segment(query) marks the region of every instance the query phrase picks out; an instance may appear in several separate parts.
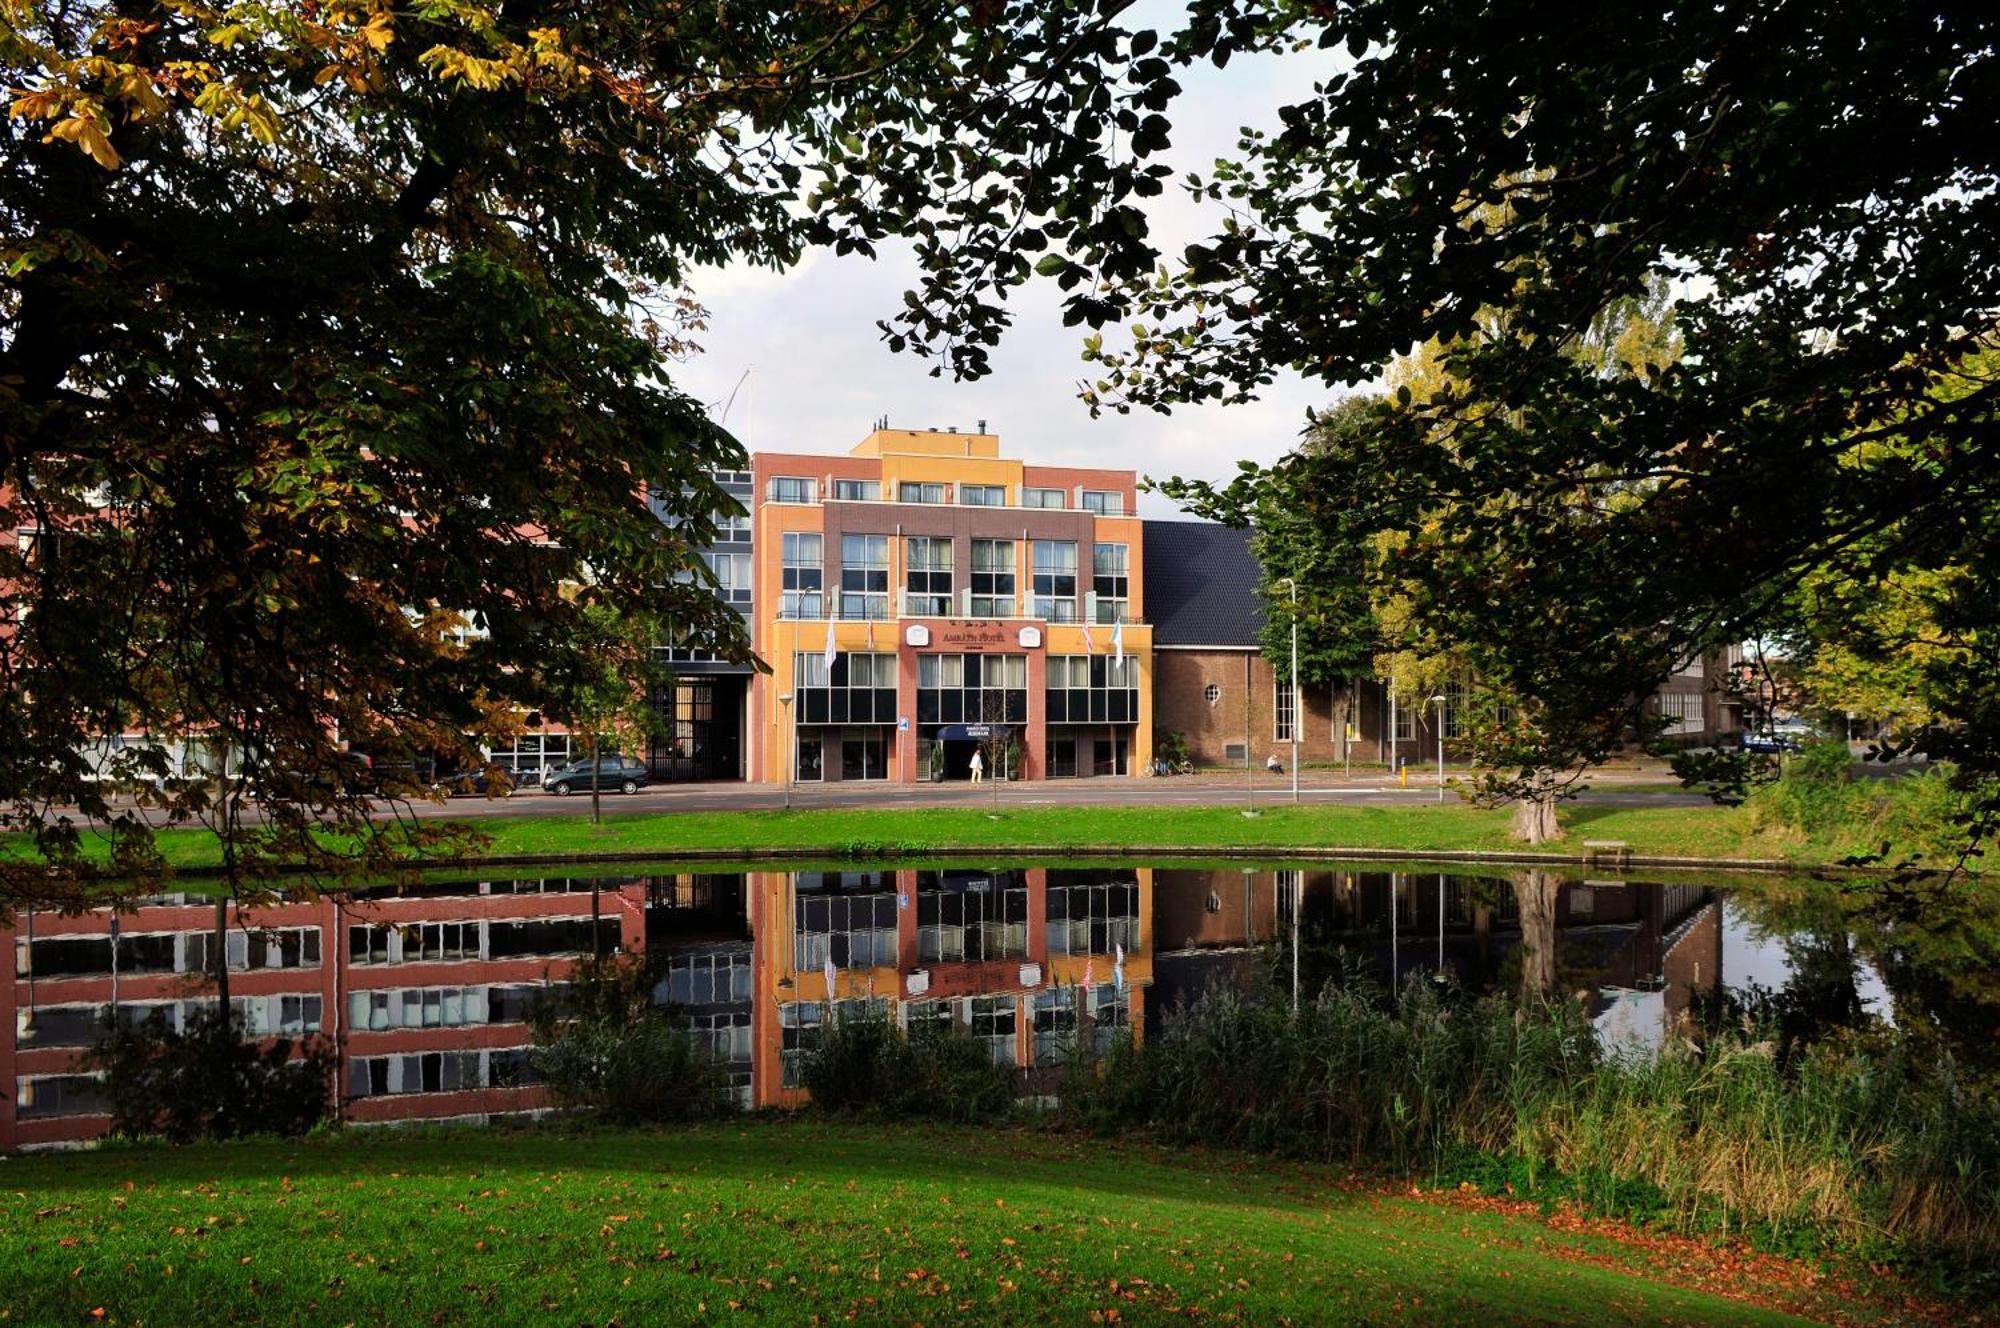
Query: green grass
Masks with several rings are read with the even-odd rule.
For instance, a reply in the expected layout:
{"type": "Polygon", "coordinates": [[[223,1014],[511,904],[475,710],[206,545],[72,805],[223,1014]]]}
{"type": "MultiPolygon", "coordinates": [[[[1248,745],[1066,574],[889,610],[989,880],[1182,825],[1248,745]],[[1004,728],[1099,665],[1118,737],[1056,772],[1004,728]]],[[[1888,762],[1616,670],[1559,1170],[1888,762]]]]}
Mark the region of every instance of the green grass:
{"type": "MultiPolygon", "coordinates": [[[[671,1133],[409,1130],[168,1150],[124,1148],[8,1159],[0,1194],[0,1322],[121,1324],[838,1322],[1143,1323],[1190,1317],[1264,1323],[1595,1323],[1756,1324],[1800,1321],[1765,1307],[1779,1283],[1738,1277],[1735,1264],[1621,1241],[1578,1224],[1392,1194],[1314,1167],[1101,1142],[1026,1130],[948,1130],[765,1119],[671,1133]],[[1691,1285],[1721,1277],[1763,1302],[1755,1305],[1691,1285]]],[[[1793,1310],[1832,1309],[1829,1291],[1776,1291],[1793,1310]]],[[[1838,1303],[1848,1323],[1875,1317],[1865,1299],[1838,1303]]]]}
{"type": "MultiPolygon", "coordinates": [[[[829,809],[607,813],[600,825],[582,816],[521,815],[480,819],[473,824],[490,839],[484,851],[493,856],[648,854],[667,859],[679,853],[730,850],[749,858],[767,851],[819,852],[832,856],[909,855],[967,850],[1172,849],[1257,850],[1361,848],[1392,851],[1459,852],[1521,849],[1508,835],[1509,813],[1454,802],[1438,805],[1261,807],[1251,816],[1240,806],[1142,806],[829,809]]],[[[1566,806],[1561,815],[1571,834],[1552,851],[1580,853],[1582,839],[1623,839],[1639,854],[1704,858],[1774,858],[1786,856],[1785,841],[1757,833],[1743,810],[1704,806],[1582,805],[1566,806]]],[[[170,865],[187,870],[210,868],[218,862],[214,839],[204,830],[161,831],[159,843],[170,865]]],[[[16,857],[27,849],[15,836],[4,847],[16,857]]]]}

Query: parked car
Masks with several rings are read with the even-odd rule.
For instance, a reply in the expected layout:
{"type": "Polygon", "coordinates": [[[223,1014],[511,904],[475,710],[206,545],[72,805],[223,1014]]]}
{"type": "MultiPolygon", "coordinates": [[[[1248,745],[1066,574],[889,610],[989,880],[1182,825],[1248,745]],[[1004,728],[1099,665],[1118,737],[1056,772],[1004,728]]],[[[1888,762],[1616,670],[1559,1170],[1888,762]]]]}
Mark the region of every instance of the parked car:
{"type": "MultiPolygon", "coordinates": [[[[597,758],[596,777],[601,792],[635,793],[649,782],[648,771],[644,762],[631,757],[613,755],[597,758]]],[[[571,763],[543,780],[542,788],[559,796],[592,791],[593,765],[589,758],[571,763]]]]}
{"type": "Polygon", "coordinates": [[[1740,739],[1743,750],[1768,754],[1799,752],[1805,742],[1815,736],[1815,732],[1810,726],[1794,722],[1784,722],[1767,731],[1744,730],[1740,739]]]}
{"type": "Polygon", "coordinates": [[[497,764],[488,764],[480,768],[439,775],[438,786],[449,796],[509,797],[516,787],[515,777],[505,768],[497,764]]]}

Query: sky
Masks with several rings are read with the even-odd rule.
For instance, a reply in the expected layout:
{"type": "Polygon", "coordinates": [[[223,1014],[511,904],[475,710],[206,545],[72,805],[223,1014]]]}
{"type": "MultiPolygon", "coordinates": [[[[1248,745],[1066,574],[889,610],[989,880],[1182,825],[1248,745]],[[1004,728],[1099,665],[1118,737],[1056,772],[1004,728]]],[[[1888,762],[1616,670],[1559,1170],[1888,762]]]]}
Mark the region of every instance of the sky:
{"type": "MultiPolygon", "coordinates": [[[[1326,405],[1336,393],[1285,374],[1248,405],[1181,407],[1168,417],[1149,412],[1092,419],[1075,393],[1088,368],[1079,357],[1084,329],[1061,326],[1061,293],[1052,281],[1035,280],[1009,300],[1015,323],[993,353],[988,377],[969,383],[929,377],[930,362],[910,353],[892,354],[882,342],[876,322],[894,314],[915,273],[905,249],[875,260],[817,252],[784,273],[740,266],[696,272],[692,290],[710,312],[709,327],[695,338],[704,352],[676,368],[675,381],[719,415],[734,391],[724,423],[748,449],[844,454],[885,414],[893,427],[974,429],[982,418],[1007,455],[1038,463],[1132,469],[1144,476],[1227,479],[1241,458],[1270,462],[1295,445],[1308,408],[1326,405]]],[[[1215,157],[1232,154],[1241,125],[1275,130],[1279,106],[1311,96],[1312,83],[1333,71],[1335,55],[1310,52],[1232,62],[1222,71],[1205,64],[1181,77],[1184,93],[1168,113],[1175,128],[1165,161],[1179,173],[1207,170],[1215,157]]],[[[1148,201],[1155,245],[1168,256],[1213,228],[1183,190],[1171,184],[1162,197],[1148,201]]],[[[1128,24],[1164,26],[1176,15],[1175,6],[1144,0],[1128,24]]],[[[1151,517],[1175,516],[1177,508],[1159,495],[1141,495],[1140,512],[1151,517]]]]}

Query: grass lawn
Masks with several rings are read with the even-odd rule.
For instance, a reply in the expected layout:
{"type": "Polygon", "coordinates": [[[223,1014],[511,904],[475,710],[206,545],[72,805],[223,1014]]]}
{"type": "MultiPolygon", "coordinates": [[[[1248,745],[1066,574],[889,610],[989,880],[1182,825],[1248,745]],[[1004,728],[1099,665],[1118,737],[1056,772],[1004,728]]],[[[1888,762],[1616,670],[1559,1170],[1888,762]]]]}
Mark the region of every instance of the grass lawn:
{"type": "Polygon", "coordinates": [[[816,1322],[1141,1323],[1193,1317],[1259,1323],[1607,1323],[1752,1324],[1799,1322],[1781,1310],[1863,1324],[1895,1317],[1855,1290],[1810,1282],[1797,1266],[1683,1242],[1621,1241],[1595,1225],[1345,1183],[1333,1170],[1231,1156],[1188,1155],[1032,1131],[848,1125],[766,1119],[667,1133],[435,1130],[353,1132],[308,1141],[30,1156],[0,1160],[0,1322],[41,1324],[540,1323],[816,1322]]]}
{"type": "MultiPolygon", "coordinates": [[[[581,816],[525,815],[481,818],[474,823],[492,855],[648,854],[667,859],[686,851],[733,850],[748,858],[769,850],[817,851],[833,856],[907,855],[962,850],[1173,848],[1230,850],[1359,848],[1410,851],[1519,850],[1508,836],[1509,813],[1454,802],[1440,805],[1262,807],[1250,816],[1239,806],[1060,806],[770,810],[607,813],[600,826],[581,816]]],[[[1584,839],[1623,839],[1639,854],[1709,858],[1775,858],[1788,856],[1787,846],[1754,833],[1742,809],[1701,806],[1583,805],[1562,809],[1570,838],[1552,850],[1576,853],[1584,839]]],[[[212,867],[217,859],[213,838],[202,830],[172,830],[158,836],[169,863],[186,870],[212,867]]],[[[16,855],[27,849],[16,836],[5,847],[16,855]]],[[[1794,845],[1789,856],[1811,860],[1794,845]]]]}

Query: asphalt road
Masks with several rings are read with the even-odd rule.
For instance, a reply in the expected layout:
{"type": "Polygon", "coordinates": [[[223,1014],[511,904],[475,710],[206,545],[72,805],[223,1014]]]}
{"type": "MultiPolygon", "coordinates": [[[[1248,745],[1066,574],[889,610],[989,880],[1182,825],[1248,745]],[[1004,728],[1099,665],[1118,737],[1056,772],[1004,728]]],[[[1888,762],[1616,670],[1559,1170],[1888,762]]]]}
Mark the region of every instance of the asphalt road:
{"type": "MultiPolygon", "coordinates": [[[[1260,774],[1254,784],[1205,778],[1122,779],[931,784],[921,785],[839,783],[795,786],[789,802],[798,808],[1001,806],[1163,806],[1272,805],[1291,801],[1290,781],[1260,774]]],[[[786,805],[784,789],[776,784],[657,784],[632,795],[603,794],[605,811],[621,813],[773,809],[786,805]]],[[[1314,770],[1300,783],[1301,803],[1363,805],[1436,805],[1439,800],[1436,785],[1401,787],[1383,777],[1347,779],[1314,770]]],[[[590,801],[587,793],[562,797],[526,788],[502,800],[461,796],[443,804],[416,804],[415,815],[463,818],[529,815],[589,815],[590,801]]],[[[1696,794],[1624,791],[1608,780],[1597,783],[1582,800],[1597,804],[1704,805],[1708,799],[1696,794]]],[[[1445,802],[1456,805],[1458,796],[1447,790],[1445,802]]]]}
{"type": "MultiPolygon", "coordinates": [[[[1258,771],[1252,781],[1208,776],[1128,779],[1110,778],[972,785],[968,782],[915,785],[845,782],[794,785],[789,804],[799,808],[914,808],[964,806],[1220,806],[1279,805],[1292,800],[1289,778],[1258,771]]],[[[601,796],[606,814],[660,813],[778,809],[788,802],[781,784],[730,783],[652,785],[630,796],[608,791],[601,796]]],[[[412,802],[400,813],[420,819],[479,819],[520,816],[588,816],[592,805],[588,794],[561,796],[526,787],[505,798],[456,797],[444,802],[412,802]]],[[[1378,773],[1343,777],[1339,772],[1307,771],[1299,791],[1300,803],[1360,805],[1440,805],[1437,786],[1414,778],[1407,788],[1378,773]]],[[[1691,793],[1620,789],[1620,783],[1645,783],[1656,789],[1662,779],[1657,773],[1599,775],[1580,801],[1602,805],[1698,806],[1708,799],[1691,793]]],[[[1443,805],[1458,805],[1457,793],[1447,790],[1443,805]]],[[[160,825],[158,814],[146,819],[160,825]]]]}

